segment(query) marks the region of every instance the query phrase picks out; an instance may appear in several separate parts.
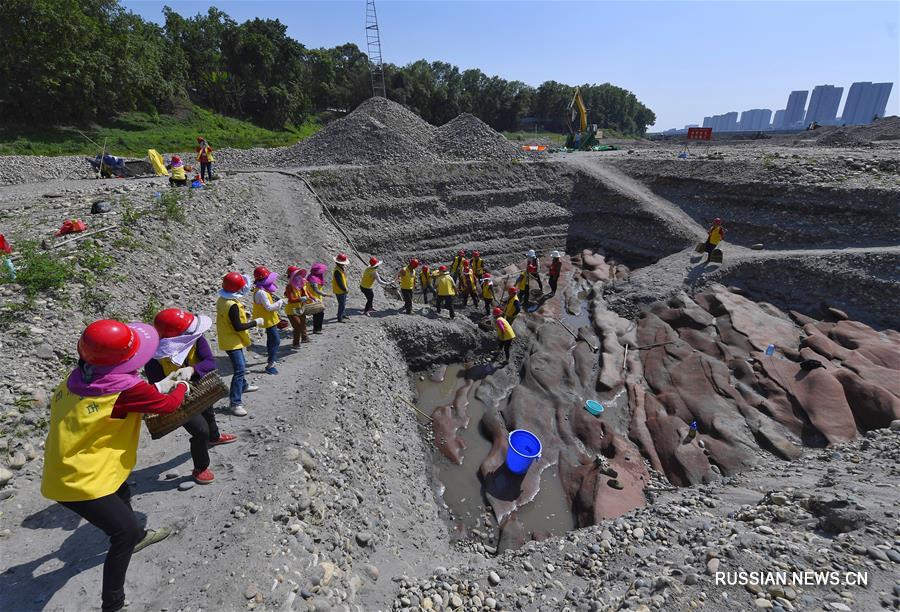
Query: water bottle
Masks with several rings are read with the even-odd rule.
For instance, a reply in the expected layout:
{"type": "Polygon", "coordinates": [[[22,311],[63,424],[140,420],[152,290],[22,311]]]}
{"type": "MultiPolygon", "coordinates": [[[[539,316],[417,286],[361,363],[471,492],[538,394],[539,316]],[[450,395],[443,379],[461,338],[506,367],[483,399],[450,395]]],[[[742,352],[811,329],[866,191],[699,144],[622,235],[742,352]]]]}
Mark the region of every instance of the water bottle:
{"type": "Polygon", "coordinates": [[[774,355],[775,349],[775,345],[773,344],[769,344],[766,349],[765,353],[768,357],[774,355]]]}

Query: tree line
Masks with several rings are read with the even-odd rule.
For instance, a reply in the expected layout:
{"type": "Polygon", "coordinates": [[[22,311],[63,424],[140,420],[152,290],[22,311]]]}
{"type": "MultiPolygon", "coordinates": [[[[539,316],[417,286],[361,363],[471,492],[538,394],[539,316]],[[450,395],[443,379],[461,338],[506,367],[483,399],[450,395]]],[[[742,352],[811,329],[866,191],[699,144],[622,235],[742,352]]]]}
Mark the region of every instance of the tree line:
{"type": "MultiPolygon", "coordinates": [[[[350,43],[330,48],[310,49],[288,36],[286,26],[277,20],[254,19],[238,23],[216,7],[188,19],[166,6],[162,27],[124,9],[117,0],[5,0],[0,3],[0,118],[5,122],[25,122],[39,126],[101,122],[126,111],[170,112],[186,99],[217,112],[276,128],[348,112],[371,95],[368,57],[355,45],[350,43]]],[[[550,131],[565,131],[564,117],[575,87],[550,80],[536,87],[444,63],[420,60],[404,66],[384,65],[387,97],[405,105],[430,122],[439,126],[463,112],[470,112],[498,130],[519,130],[524,118],[550,131]]],[[[656,116],[629,91],[606,83],[581,86],[591,123],[632,135],[643,135],[656,116]]]]}

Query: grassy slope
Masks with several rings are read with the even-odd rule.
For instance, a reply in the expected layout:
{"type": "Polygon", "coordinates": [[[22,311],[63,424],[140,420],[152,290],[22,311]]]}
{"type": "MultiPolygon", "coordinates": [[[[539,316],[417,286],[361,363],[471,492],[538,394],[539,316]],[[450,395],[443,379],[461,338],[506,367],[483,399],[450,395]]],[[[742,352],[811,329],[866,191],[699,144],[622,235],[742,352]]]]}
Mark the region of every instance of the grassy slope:
{"type": "MultiPolygon", "coordinates": [[[[317,131],[319,126],[313,123],[304,124],[296,128],[272,131],[238,119],[222,116],[196,106],[191,106],[178,116],[170,115],[152,116],[146,113],[135,112],[122,115],[106,124],[79,130],[102,147],[105,138],[108,151],[116,155],[144,157],[149,148],[157,149],[161,153],[190,150],[196,145],[196,135],[202,135],[216,148],[234,147],[241,148],[281,146],[293,144],[317,131]]],[[[100,150],[93,144],[75,128],[30,129],[23,126],[0,126],[0,155],[96,155],[100,150]]]]}

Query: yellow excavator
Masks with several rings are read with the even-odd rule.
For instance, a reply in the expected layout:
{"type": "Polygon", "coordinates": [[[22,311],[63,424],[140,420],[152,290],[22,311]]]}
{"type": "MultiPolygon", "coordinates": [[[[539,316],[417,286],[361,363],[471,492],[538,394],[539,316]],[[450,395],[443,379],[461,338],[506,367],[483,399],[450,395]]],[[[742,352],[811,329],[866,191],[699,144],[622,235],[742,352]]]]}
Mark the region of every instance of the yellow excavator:
{"type": "Polygon", "coordinates": [[[587,109],[585,105],[580,90],[577,86],[572,100],[567,108],[566,120],[570,133],[566,141],[565,148],[573,150],[589,150],[594,146],[599,145],[596,136],[596,129],[588,129],[588,124],[587,109]]]}

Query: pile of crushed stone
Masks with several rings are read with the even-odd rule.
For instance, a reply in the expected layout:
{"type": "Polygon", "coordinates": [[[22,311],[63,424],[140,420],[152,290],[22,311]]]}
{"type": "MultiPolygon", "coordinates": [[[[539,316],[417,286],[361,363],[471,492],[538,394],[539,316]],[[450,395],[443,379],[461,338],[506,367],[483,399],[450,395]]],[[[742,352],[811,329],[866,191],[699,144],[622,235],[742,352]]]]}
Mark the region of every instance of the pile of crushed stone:
{"type": "Polygon", "coordinates": [[[444,159],[457,160],[501,160],[513,158],[518,154],[516,147],[502,135],[473,115],[468,113],[464,113],[438,128],[432,145],[444,159]]]}
{"type": "Polygon", "coordinates": [[[438,128],[428,123],[402,105],[380,97],[366,100],[350,114],[329,124],[317,133],[294,146],[280,151],[271,161],[278,166],[367,165],[426,163],[467,159],[512,159],[517,153],[517,149],[500,134],[470,114],[464,114],[438,128]]]}
{"type": "Polygon", "coordinates": [[[817,140],[817,144],[821,146],[853,146],[866,145],[874,141],[900,140],[900,116],[891,116],[880,119],[870,124],[865,125],[841,127],[827,133],[817,140]]]}

